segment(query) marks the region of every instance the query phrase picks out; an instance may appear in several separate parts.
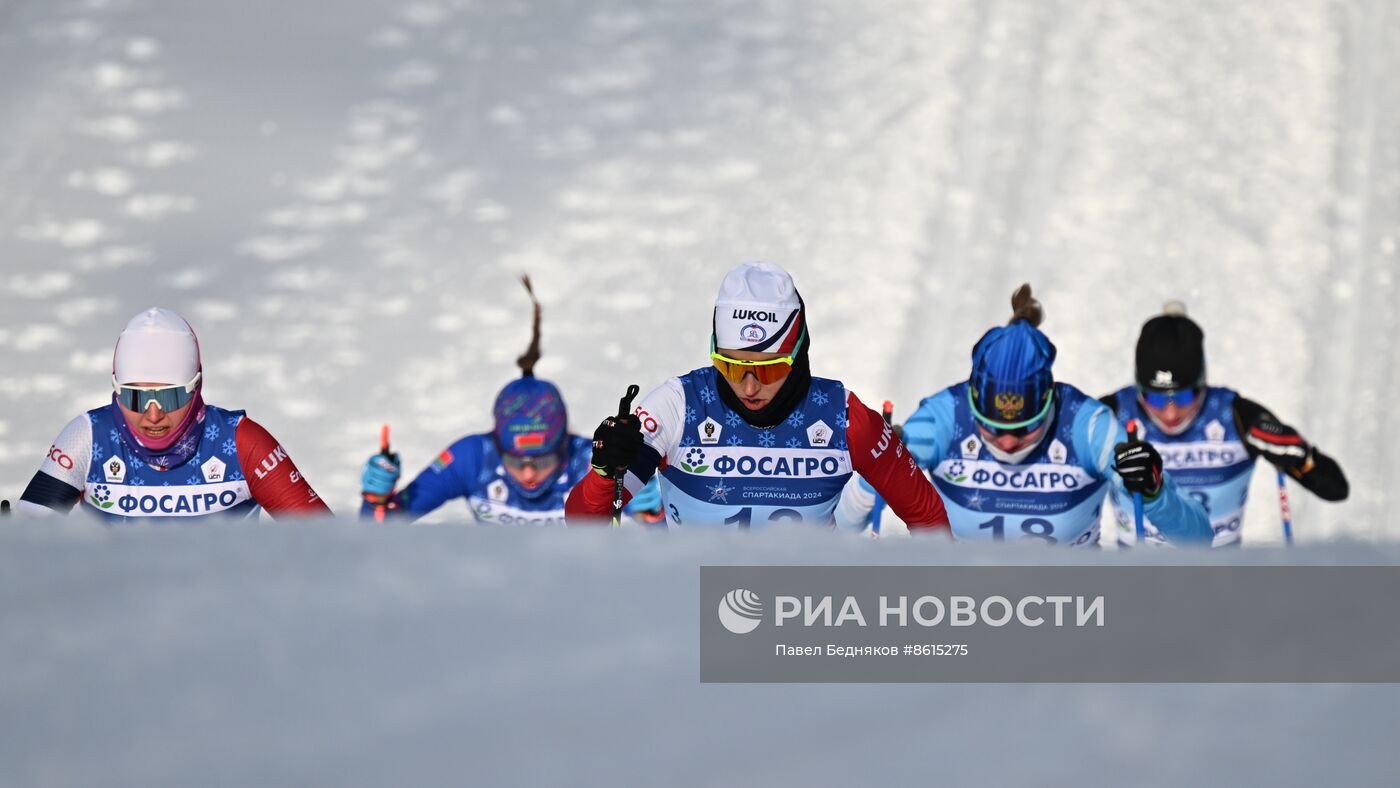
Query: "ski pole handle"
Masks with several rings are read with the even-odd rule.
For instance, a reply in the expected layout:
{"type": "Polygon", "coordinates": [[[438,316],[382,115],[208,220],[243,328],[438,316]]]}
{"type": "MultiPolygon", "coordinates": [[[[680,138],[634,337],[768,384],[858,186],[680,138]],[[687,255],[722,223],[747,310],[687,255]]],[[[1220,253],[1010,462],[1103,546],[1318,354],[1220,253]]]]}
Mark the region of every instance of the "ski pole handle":
{"type": "MultiPolygon", "coordinates": [[[[1145,529],[1143,507],[1143,497],[1141,492],[1132,492],[1135,528],[1135,545],[1143,545],[1145,540],[1145,529]]],[[[1126,426],[1129,437],[1133,440],[1137,440],[1138,429],[1139,425],[1136,419],[1130,419],[1126,426]]]]}
{"type": "Polygon", "coordinates": [[[1291,509],[1287,493],[1285,473],[1281,470],[1277,470],[1277,478],[1280,508],[1284,536],[1287,547],[1293,546],[1293,541],[1291,517],[1291,509]]]}
{"type": "MultiPolygon", "coordinates": [[[[620,527],[623,502],[624,484],[626,469],[614,469],[617,474],[614,483],[614,498],[611,525],[615,527],[620,527]]],[[[632,408],[632,403],[639,392],[639,387],[635,384],[630,384],[627,389],[625,396],[620,399],[619,403],[618,418],[628,416],[632,408]]]]}
{"type": "Polygon", "coordinates": [[[635,384],[630,384],[624,397],[620,399],[618,417],[620,418],[629,415],[632,408],[632,402],[639,392],[639,387],[635,384]]]}
{"type": "MultiPolygon", "coordinates": [[[[380,440],[380,454],[386,456],[391,456],[390,447],[390,426],[385,422],[381,427],[380,440]]],[[[387,505],[387,498],[384,503],[376,504],[374,512],[374,518],[376,522],[381,523],[385,520],[387,505]]]]}
{"type": "Polygon", "coordinates": [[[9,516],[11,512],[10,502],[7,500],[0,500],[0,516],[9,516]]]}

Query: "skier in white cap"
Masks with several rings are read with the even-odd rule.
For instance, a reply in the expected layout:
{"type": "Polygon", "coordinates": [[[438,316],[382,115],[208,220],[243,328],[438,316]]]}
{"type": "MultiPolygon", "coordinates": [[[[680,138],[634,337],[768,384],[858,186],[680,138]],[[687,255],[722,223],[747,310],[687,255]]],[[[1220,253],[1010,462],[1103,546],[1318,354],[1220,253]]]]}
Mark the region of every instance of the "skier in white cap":
{"type": "Polygon", "coordinates": [[[207,405],[202,398],[202,366],[198,340],[188,322],[172,310],[151,307],[133,318],[119,337],[113,356],[111,402],[72,419],[51,446],[44,461],[24,492],[17,509],[33,513],[68,512],[81,501],[90,510],[114,521],[154,517],[255,516],[261,507],[273,514],[327,515],[331,513],[276,440],[263,428],[240,412],[207,405]]]}
{"type": "Polygon", "coordinates": [[[572,488],[565,508],[569,521],[606,517],[613,508],[616,479],[624,479],[624,502],[658,475],[667,523],[672,526],[721,525],[754,528],[787,522],[830,524],[841,489],[854,470],[871,482],[901,518],[914,527],[947,528],[947,518],[941,499],[882,417],[865,406],[840,381],[813,377],[809,365],[810,333],[802,300],[788,272],[768,262],[750,262],[735,267],[725,276],[715,305],[710,349],[711,365],[670,379],[646,396],[630,415],[607,418],[594,433],[592,472],[572,488]]]}

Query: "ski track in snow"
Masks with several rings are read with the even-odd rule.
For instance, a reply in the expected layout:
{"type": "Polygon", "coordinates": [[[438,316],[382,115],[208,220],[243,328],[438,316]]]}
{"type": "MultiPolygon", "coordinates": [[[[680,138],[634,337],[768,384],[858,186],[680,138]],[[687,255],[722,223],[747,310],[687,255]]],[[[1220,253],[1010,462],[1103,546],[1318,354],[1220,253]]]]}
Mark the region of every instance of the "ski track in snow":
{"type": "Polygon", "coordinates": [[[1334,82],[1335,138],[1331,168],[1333,202],[1325,207],[1330,226],[1327,273],[1301,307],[1316,311],[1310,339],[1318,347],[1304,387],[1312,394],[1303,404],[1308,419],[1316,421],[1326,434],[1351,433],[1343,454],[1352,480],[1352,517],[1321,516],[1320,507],[1304,500],[1298,516],[1319,520],[1324,538],[1351,535],[1380,539],[1391,539],[1390,484],[1385,478],[1396,453],[1387,436],[1400,426],[1400,420],[1388,402],[1400,381],[1400,366],[1391,339],[1400,329],[1396,306],[1400,293],[1397,277],[1397,245],[1400,241],[1395,208],[1400,202],[1400,146],[1393,132],[1400,120],[1400,90],[1386,76],[1400,66],[1395,44],[1400,37],[1400,12],[1386,2],[1349,3],[1332,10],[1333,35],[1343,57],[1334,82]]]}

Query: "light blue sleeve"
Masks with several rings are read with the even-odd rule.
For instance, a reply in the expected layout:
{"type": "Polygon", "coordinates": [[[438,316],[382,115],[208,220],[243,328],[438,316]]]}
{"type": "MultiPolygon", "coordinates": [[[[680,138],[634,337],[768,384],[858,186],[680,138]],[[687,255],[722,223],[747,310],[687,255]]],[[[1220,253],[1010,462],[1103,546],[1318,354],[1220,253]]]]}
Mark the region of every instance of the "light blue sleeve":
{"type": "Polygon", "coordinates": [[[950,441],[954,430],[955,404],[951,389],[946,389],[923,400],[912,416],[903,425],[904,442],[920,467],[930,470],[943,459],[943,451],[950,441]]]}
{"type": "MultiPolygon", "coordinates": [[[[1127,431],[1108,407],[1090,399],[1076,414],[1072,435],[1076,452],[1085,464],[1085,468],[1097,478],[1111,480],[1115,503],[1131,501],[1131,497],[1113,467],[1115,444],[1128,440],[1127,431]]],[[[1199,502],[1184,494],[1169,474],[1164,471],[1162,489],[1155,499],[1144,501],[1144,513],[1167,541],[1174,544],[1209,546],[1213,538],[1213,531],[1205,511],[1199,502]]]]}
{"type": "Polygon", "coordinates": [[[630,516],[660,511],[663,505],[659,484],[659,475],[654,475],[639,492],[632,496],[629,502],[624,507],[623,512],[630,516]]]}

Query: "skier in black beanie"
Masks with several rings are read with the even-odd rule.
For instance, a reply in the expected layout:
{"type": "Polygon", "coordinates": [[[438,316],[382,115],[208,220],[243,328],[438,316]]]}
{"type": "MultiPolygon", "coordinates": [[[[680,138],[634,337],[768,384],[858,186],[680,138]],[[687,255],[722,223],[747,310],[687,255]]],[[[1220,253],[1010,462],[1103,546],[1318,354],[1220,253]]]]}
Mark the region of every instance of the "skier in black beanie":
{"type": "MultiPolygon", "coordinates": [[[[1207,385],[1204,333],[1179,302],[1169,302],[1162,313],[1144,323],[1136,348],[1135,384],[1101,398],[1124,424],[1137,423],[1139,434],[1158,448],[1168,469],[1180,485],[1205,506],[1215,532],[1214,546],[1239,545],[1248,487],[1256,459],[1263,457],[1323,500],[1340,501],[1348,497],[1349,485],[1339,465],[1264,407],[1226,387],[1207,385]]],[[[1118,501],[1120,542],[1131,543],[1135,531],[1123,512],[1131,512],[1131,506],[1118,501]]],[[[1148,528],[1149,539],[1156,529],[1148,528]]]]}

